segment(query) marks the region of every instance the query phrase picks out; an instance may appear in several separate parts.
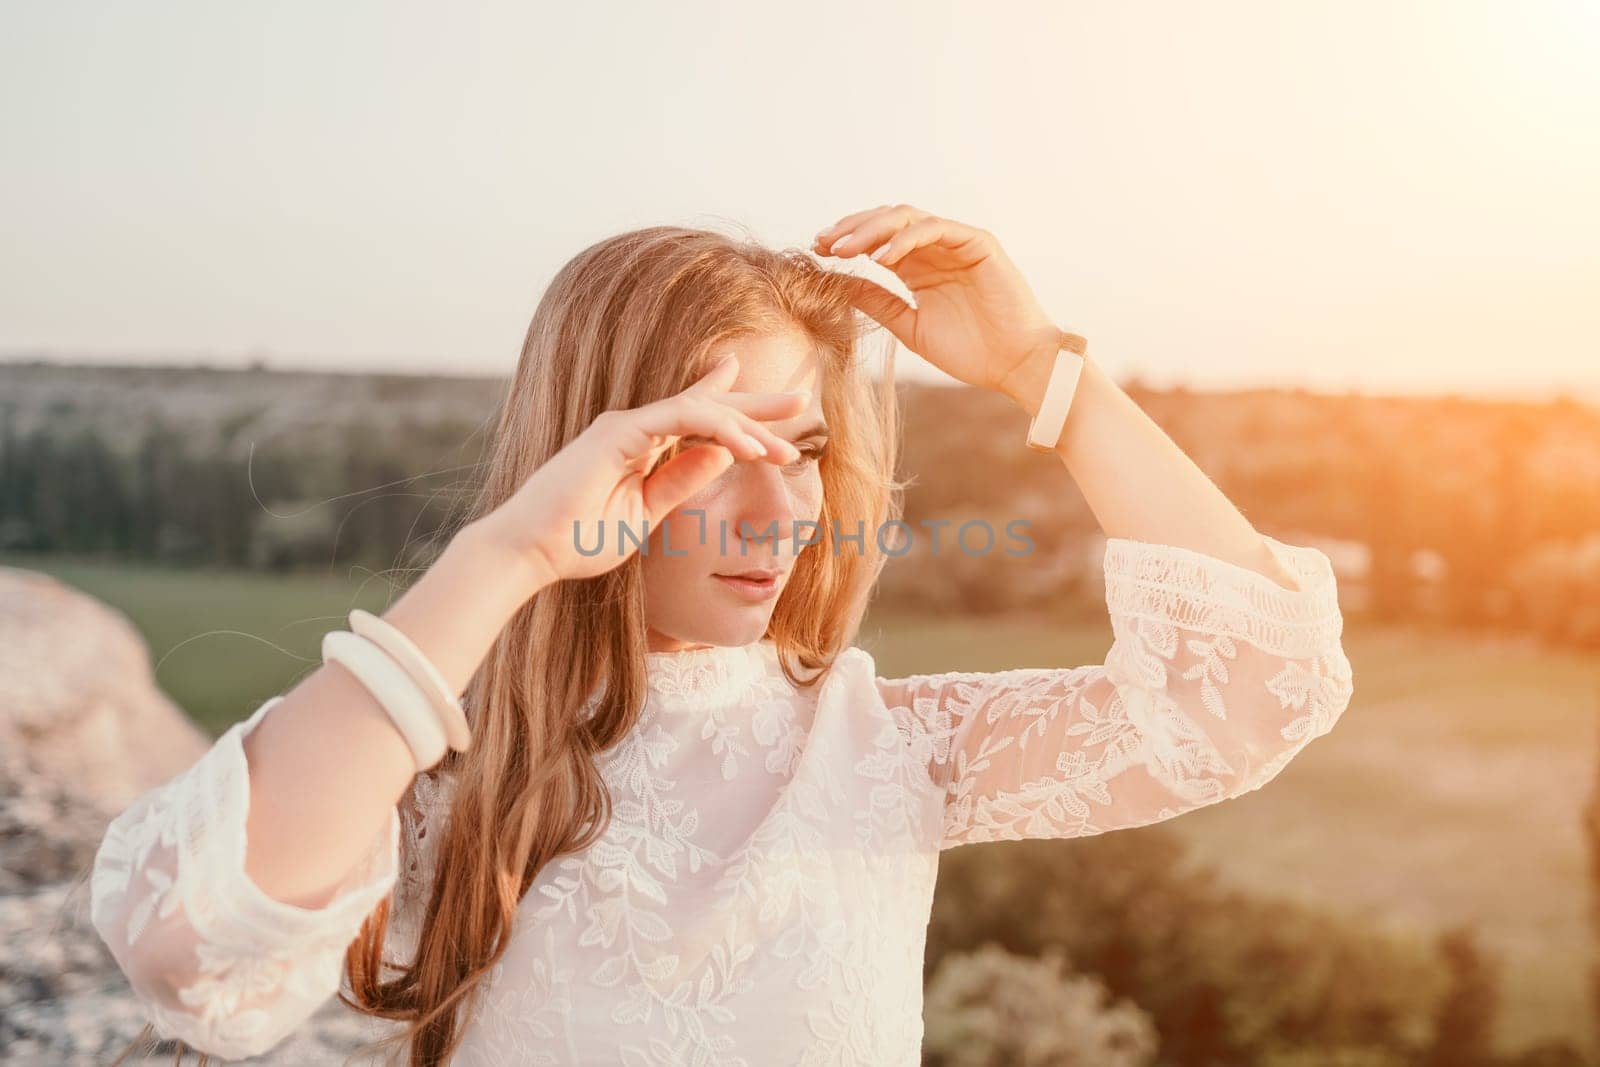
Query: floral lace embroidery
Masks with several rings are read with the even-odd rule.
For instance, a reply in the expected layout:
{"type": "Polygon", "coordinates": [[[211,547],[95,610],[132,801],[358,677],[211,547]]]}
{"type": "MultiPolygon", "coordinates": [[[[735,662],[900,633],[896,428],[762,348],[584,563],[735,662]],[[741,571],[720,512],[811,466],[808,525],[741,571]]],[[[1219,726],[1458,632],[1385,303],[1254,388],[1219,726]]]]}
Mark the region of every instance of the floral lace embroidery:
{"type": "Polygon", "coordinates": [[[1339,641],[1342,626],[1330,564],[1321,552],[1265,539],[1300,587],[1292,591],[1255,572],[1177,548],[1113,538],[1104,562],[1114,641],[1104,664],[1063,670],[1019,669],[988,673],[950,672],[880,682],[911,747],[946,800],[940,848],[981,841],[1078,836],[1151,823],[1255,789],[1269,780],[1309,741],[1330,729],[1353,695],[1351,671],[1339,641]],[[1247,714],[1230,713],[1230,704],[1246,706],[1247,714]]]}

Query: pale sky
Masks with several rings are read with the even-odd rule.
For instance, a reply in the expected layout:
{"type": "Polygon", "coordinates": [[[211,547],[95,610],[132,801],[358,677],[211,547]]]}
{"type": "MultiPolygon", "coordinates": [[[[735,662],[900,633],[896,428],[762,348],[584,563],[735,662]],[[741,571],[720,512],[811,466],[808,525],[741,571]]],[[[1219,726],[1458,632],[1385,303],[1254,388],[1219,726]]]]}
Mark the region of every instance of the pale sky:
{"type": "Polygon", "coordinates": [[[274,366],[509,374],[538,295],[561,264],[592,241],[624,229],[664,222],[748,229],[767,244],[806,246],[816,229],[851,211],[899,200],[994,231],[1060,324],[1081,334],[1112,373],[1204,388],[1281,384],[1385,392],[1600,393],[1600,4],[1579,0],[1401,2],[607,4],[213,3],[2,3],[0,13],[0,357],[237,363],[261,354],[274,366]]]}

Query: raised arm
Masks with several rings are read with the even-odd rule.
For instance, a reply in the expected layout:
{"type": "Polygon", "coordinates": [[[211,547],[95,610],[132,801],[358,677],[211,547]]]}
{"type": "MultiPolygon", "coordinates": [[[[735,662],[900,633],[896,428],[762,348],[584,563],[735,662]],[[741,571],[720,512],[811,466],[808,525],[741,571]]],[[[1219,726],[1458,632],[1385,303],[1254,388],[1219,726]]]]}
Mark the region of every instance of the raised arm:
{"type": "MultiPolygon", "coordinates": [[[[1352,672],[1342,647],[1342,620],[1332,566],[1324,553],[1259,534],[1218,488],[1093,360],[1086,365],[1057,452],[1108,534],[1104,563],[1106,600],[1114,641],[1103,665],[979,674],[958,672],[879,680],[880,691],[947,798],[942,847],[983,840],[1078,836],[1151,823],[1261,787],[1311,740],[1331,728],[1352,697],[1352,672]]],[[[1047,346],[1007,380],[1009,396],[1032,413],[1054,350],[1047,346]]]]}
{"type": "MultiPolygon", "coordinates": [[[[297,1027],[338,989],[344,951],[376,904],[407,884],[399,869],[402,822],[397,803],[414,783],[414,758],[375,699],[340,664],[327,664],[226,731],[200,760],[174,779],[141,795],[110,824],[92,865],[91,919],[162,1036],[179,1038],[201,1051],[232,1058],[263,1053],[297,1027]]],[[[383,617],[411,638],[460,692],[508,617],[543,581],[470,525],[383,617]]]]}
{"type": "MultiPolygon", "coordinates": [[[[1323,553],[1262,537],[1220,490],[1102,369],[1092,346],[1054,453],[1069,471],[1107,536],[1106,593],[1115,640],[1104,665],[878,679],[879,692],[947,802],[943,845],[1006,838],[1071,836],[1148,823],[1258,787],[1272,777],[1309,739],[1330,728],[1351,697],[1351,671],[1340,644],[1342,625],[1331,567],[1323,553]]],[[[1006,394],[1032,417],[1037,412],[1064,336],[991,232],[898,203],[848,215],[818,233],[813,247],[835,256],[869,254],[907,284],[913,303],[861,276],[853,279],[856,305],[924,358],[961,381],[1006,394]]]]}
{"type": "Polygon", "coordinates": [[[1075,837],[1152,823],[1254,790],[1270,781],[1311,740],[1330,730],[1350,701],[1353,676],[1340,642],[1342,624],[1332,570],[1324,553],[1264,537],[1264,546],[1299,586],[1290,590],[1246,568],[1178,547],[1123,539],[1108,540],[1105,559],[1106,595],[1114,638],[1105,663],[1071,668],[1024,668],[990,673],[954,672],[876,679],[884,701],[945,803],[939,848],[984,841],[1075,837]]]}

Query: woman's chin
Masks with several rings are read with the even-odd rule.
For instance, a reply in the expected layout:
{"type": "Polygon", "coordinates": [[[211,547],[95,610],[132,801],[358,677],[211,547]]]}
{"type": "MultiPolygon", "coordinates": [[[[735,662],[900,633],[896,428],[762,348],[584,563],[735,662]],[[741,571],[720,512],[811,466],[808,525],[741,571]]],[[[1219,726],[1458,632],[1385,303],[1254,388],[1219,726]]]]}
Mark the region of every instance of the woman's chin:
{"type": "Polygon", "coordinates": [[[728,646],[742,646],[756,642],[764,636],[770,623],[771,611],[755,605],[726,612],[718,611],[719,618],[713,621],[702,619],[696,629],[695,640],[709,644],[728,646]]]}

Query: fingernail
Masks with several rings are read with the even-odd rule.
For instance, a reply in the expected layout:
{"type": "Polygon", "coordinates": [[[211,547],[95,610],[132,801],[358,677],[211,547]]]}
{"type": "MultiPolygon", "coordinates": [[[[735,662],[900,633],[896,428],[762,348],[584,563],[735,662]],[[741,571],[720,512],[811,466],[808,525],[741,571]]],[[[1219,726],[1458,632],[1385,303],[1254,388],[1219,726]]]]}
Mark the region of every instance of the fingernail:
{"type": "Polygon", "coordinates": [[[871,254],[870,258],[876,261],[881,261],[891,248],[890,244],[886,243],[871,254]]]}
{"type": "Polygon", "coordinates": [[[743,433],[744,439],[757,450],[758,454],[763,456],[767,455],[768,450],[765,444],[759,439],[748,433],[743,433]]]}
{"type": "Polygon", "coordinates": [[[829,247],[829,252],[832,253],[845,242],[849,240],[853,235],[853,233],[848,233],[835,240],[829,247]]]}

